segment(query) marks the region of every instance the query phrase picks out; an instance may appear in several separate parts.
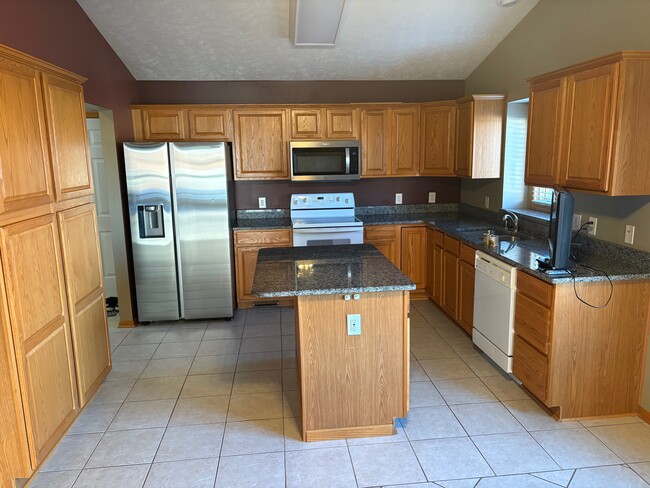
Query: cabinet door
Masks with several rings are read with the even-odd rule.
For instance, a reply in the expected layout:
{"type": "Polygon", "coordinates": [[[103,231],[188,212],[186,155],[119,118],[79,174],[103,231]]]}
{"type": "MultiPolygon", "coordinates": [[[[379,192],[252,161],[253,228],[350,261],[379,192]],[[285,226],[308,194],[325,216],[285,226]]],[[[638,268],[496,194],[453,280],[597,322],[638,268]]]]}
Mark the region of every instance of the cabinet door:
{"type": "Polygon", "coordinates": [[[615,95],[617,91],[618,77],[618,64],[613,64],[587,70],[570,76],[567,83],[567,107],[565,137],[563,141],[564,157],[561,185],[571,188],[600,191],[607,191],[609,186],[610,165],[612,160],[614,115],[616,107],[615,95]]]}
{"type": "Polygon", "coordinates": [[[229,140],[231,137],[231,127],[232,123],[230,110],[206,109],[188,109],[189,131],[189,136],[191,140],[208,141],[216,141],[229,140]]]}
{"type": "Polygon", "coordinates": [[[458,104],[457,110],[456,139],[456,162],[455,175],[460,176],[471,177],[472,173],[473,137],[473,123],[474,101],[468,101],[463,103],[458,104]]]}
{"type": "Polygon", "coordinates": [[[415,292],[423,292],[426,286],[426,278],[427,274],[426,269],[426,247],[427,243],[426,238],[426,227],[420,226],[418,227],[402,227],[401,232],[401,270],[416,286],[415,292]]]}
{"type": "Polygon", "coordinates": [[[421,110],[420,121],[420,175],[443,176],[454,176],[454,169],[455,148],[454,146],[455,138],[456,108],[454,103],[445,105],[426,107],[421,110]]]}
{"type": "Polygon", "coordinates": [[[400,244],[401,240],[400,225],[380,225],[378,226],[368,226],[364,227],[364,242],[374,245],[383,254],[398,268],[400,268],[401,254],[400,244]]]}
{"type": "Polygon", "coordinates": [[[2,262],[5,273],[5,285],[10,319],[13,333],[31,457],[33,468],[41,463],[76,416],[78,408],[65,294],[65,289],[59,245],[59,238],[53,214],[15,224],[0,229],[2,262]]]}
{"type": "Polygon", "coordinates": [[[51,174],[47,141],[44,110],[42,105],[41,84],[38,72],[32,68],[10,60],[0,58],[0,212],[6,212],[46,204],[52,201],[51,174]]]}
{"type": "Polygon", "coordinates": [[[527,153],[525,171],[525,181],[526,185],[532,185],[549,187],[557,183],[559,178],[561,141],[566,95],[566,84],[564,78],[531,85],[529,100],[528,133],[527,140],[527,153]]]}
{"type": "Polygon", "coordinates": [[[433,251],[433,260],[432,264],[433,268],[433,290],[432,288],[433,301],[442,307],[443,285],[444,281],[443,258],[443,248],[436,244],[434,244],[433,251]]]}
{"type": "Polygon", "coordinates": [[[459,270],[459,258],[447,251],[443,251],[443,267],[442,308],[453,318],[457,320],[458,318],[458,286],[459,282],[458,278],[459,270]]]}
{"type": "Polygon", "coordinates": [[[182,109],[166,108],[158,108],[154,109],[143,109],[141,113],[143,126],[144,141],[182,141],[187,140],[188,136],[186,117],[186,111],[182,109]]]}
{"type": "Polygon", "coordinates": [[[233,114],[235,131],[235,175],[237,179],[289,179],[289,164],[287,159],[285,110],[235,110],[233,114]]]}
{"type": "Polygon", "coordinates": [[[391,110],[391,169],[393,175],[417,175],[419,168],[419,107],[396,109],[391,110]]]}
{"type": "Polygon", "coordinates": [[[426,234],[426,285],[425,289],[427,296],[432,298],[433,294],[434,268],[433,264],[434,258],[434,230],[427,227],[426,234]]]}
{"type": "Polygon", "coordinates": [[[321,128],[321,110],[317,109],[290,109],[291,127],[291,139],[320,139],[322,135],[321,128]]]}
{"type": "Polygon", "coordinates": [[[357,109],[340,108],[340,109],[329,108],[325,109],[326,123],[326,139],[358,139],[359,130],[358,128],[359,124],[358,111],[357,109]]]}
{"type": "Polygon", "coordinates": [[[384,176],[388,175],[388,160],[387,111],[382,109],[377,110],[363,110],[361,121],[362,132],[361,137],[361,149],[362,153],[361,172],[361,177],[384,176]]]}
{"type": "Polygon", "coordinates": [[[83,93],[81,85],[74,83],[49,75],[43,75],[43,85],[45,96],[45,103],[50,143],[56,196],[57,200],[63,200],[93,194],[92,174],[86,127],[83,93]]]}
{"type": "Polygon", "coordinates": [[[58,214],[69,308],[72,340],[74,354],[80,405],[83,406],[97,389],[110,369],[111,361],[103,290],[101,260],[94,205],[90,204],[70,209],[58,214]]]}
{"type": "Polygon", "coordinates": [[[468,334],[472,335],[473,321],[474,297],[474,286],[475,270],[474,266],[464,261],[461,261],[459,271],[459,294],[458,321],[461,326],[468,334]]]}
{"type": "Polygon", "coordinates": [[[257,257],[260,248],[254,247],[256,248],[237,248],[236,252],[237,258],[237,292],[238,300],[254,300],[259,298],[252,294],[252,289],[255,270],[257,257]]]}

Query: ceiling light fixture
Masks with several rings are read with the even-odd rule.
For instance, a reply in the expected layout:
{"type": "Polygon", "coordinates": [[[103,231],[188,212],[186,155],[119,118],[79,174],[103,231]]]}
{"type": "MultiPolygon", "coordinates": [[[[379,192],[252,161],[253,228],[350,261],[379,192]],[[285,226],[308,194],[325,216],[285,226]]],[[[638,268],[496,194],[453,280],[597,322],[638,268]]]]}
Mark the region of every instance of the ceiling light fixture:
{"type": "Polygon", "coordinates": [[[290,0],[290,39],[295,46],[302,47],[334,47],[346,8],[346,0],[290,0]]]}
{"type": "Polygon", "coordinates": [[[514,6],[515,4],[519,2],[519,0],[495,0],[497,5],[500,7],[505,7],[505,8],[514,6]]]}

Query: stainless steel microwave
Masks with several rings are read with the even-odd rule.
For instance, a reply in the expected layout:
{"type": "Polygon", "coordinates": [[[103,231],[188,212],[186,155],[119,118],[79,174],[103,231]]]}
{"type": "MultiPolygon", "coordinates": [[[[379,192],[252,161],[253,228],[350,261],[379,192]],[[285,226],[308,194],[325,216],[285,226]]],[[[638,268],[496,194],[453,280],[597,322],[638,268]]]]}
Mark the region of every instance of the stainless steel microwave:
{"type": "Polygon", "coordinates": [[[299,141],[289,143],[291,177],[292,181],[332,181],[355,180],[360,178],[360,146],[359,141],[299,141]]]}

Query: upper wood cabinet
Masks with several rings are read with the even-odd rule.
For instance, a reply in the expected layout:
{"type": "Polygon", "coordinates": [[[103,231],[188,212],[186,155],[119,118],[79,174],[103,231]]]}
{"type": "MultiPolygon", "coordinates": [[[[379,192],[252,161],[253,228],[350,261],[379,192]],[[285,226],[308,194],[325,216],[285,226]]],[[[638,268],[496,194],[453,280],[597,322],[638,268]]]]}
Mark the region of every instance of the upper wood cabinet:
{"type": "Polygon", "coordinates": [[[455,144],[456,122],[456,104],[452,102],[439,102],[441,103],[423,105],[420,114],[420,163],[419,174],[430,176],[455,176],[455,144]]]}
{"type": "Polygon", "coordinates": [[[189,126],[189,139],[199,141],[219,141],[231,139],[232,117],[231,110],[225,109],[203,108],[192,108],[187,110],[189,126]]]}
{"type": "Polygon", "coordinates": [[[319,139],[322,137],[321,110],[317,109],[290,109],[291,129],[291,139],[319,139]]]}
{"type": "Polygon", "coordinates": [[[49,74],[43,74],[43,88],[45,96],[45,106],[48,124],[55,189],[57,200],[64,200],[93,194],[92,174],[87,137],[83,91],[80,84],[71,82],[49,74]]]}
{"type": "Polygon", "coordinates": [[[354,140],[359,138],[359,110],[355,108],[340,107],[342,108],[325,108],[326,131],[325,136],[328,139],[347,139],[354,140]]]}
{"type": "Polygon", "coordinates": [[[391,159],[390,168],[393,175],[413,176],[418,174],[419,166],[419,107],[410,107],[406,108],[396,108],[389,111],[391,124],[390,127],[391,159]]]}
{"type": "Polygon", "coordinates": [[[144,141],[182,141],[188,139],[187,122],[186,118],[187,114],[186,110],[178,108],[146,108],[141,110],[142,137],[144,141]]]}
{"type": "Polygon", "coordinates": [[[389,140],[388,135],[388,114],[386,109],[363,109],[361,115],[361,154],[362,158],[361,165],[361,177],[384,176],[389,175],[388,166],[389,140]]]}
{"type": "Polygon", "coordinates": [[[59,238],[54,216],[48,215],[0,228],[2,264],[5,274],[6,297],[13,334],[31,458],[33,468],[39,465],[55,445],[77,414],[78,404],[65,293],[65,284],[59,247],[59,238]]]}
{"type": "Polygon", "coordinates": [[[505,109],[505,95],[472,95],[458,100],[456,123],[456,175],[478,179],[485,178],[499,178],[501,174],[501,163],[503,128],[505,109]]]}
{"type": "Polygon", "coordinates": [[[48,203],[53,201],[47,136],[39,71],[32,67],[13,60],[0,57],[0,211],[5,212],[22,209],[48,203]]]}
{"type": "Polygon", "coordinates": [[[529,79],[531,86],[531,104],[529,110],[528,154],[526,168],[526,183],[547,186],[558,184],[564,187],[617,196],[650,194],[650,166],[647,162],[650,155],[650,141],[648,123],[650,119],[650,94],[646,88],[650,83],[650,52],[621,52],[529,79]]]}
{"type": "Polygon", "coordinates": [[[294,108],[290,109],[291,131],[291,139],[345,139],[354,140],[359,138],[359,112],[357,108],[344,107],[336,108],[333,107],[329,108],[294,108]]]}
{"type": "Polygon", "coordinates": [[[92,395],[98,388],[110,369],[111,359],[102,278],[101,256],[97,231],[97,220],[93,203],[72,208],[58,214],[63,261],[67,287],[67,298],[70,317],[72,344],[74,353],[80,406],[84,406],[92,395]]]}
{"type": "Polygon", "coordinates": [[[235,134],[234,133],[235,142],[234,146],[235,154],[235,179],[289,179],[289,163],[287,157],[287,144],[286,111],[281,109],[238,109],[233,111],[235,134]]]}

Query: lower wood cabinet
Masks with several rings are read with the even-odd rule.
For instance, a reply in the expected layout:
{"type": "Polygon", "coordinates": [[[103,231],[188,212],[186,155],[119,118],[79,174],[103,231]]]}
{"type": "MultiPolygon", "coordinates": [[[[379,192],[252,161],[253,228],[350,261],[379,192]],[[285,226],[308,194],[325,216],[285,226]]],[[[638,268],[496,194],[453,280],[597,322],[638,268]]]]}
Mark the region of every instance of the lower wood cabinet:
{"type": "Polygon", "coordinates": [[[432,298],[434,302],[440,306],[442,306],[443,287],[444,280],[443,263],[443,255],[444,251],[443,248],[444,234],[438,230],[433,230],[433,245],[432,250],[433,254],[432,263],[432,274],[433,278],[432,289],[432,298]]]}
{"type": "Polygon", "coordinates": [[[459,293],[458,316],[458,323],[468,334],[472,335],[474,307],[474,294],[475,272],[474,254],[476,250],[461,242],[461,253],[459,266],[458,285],[459,293]]]}
{"type": "Polygon", "coordinates": [[[277,301],[277,299],[262,299],[252,294],[253,282],[258,252],[261,248],[282,247],[290,247],[292,244],[292,231],[289,229],[274,229],[272,230],[238,230],[234,231],[234,236],[236,260],[236,283],[238,308],[250,308],[256,303],[260,303],[272,301],[277,301]]]}
{"type": "Polygon", "coordinates": [[[459,275],[459,266],[460,260],[459,256],[460,248],[460,243],[457,239],[445,234],[443,244],[443,282],[442,306],[443,310],[455,320],[458,320],[459,275]]]}
{"type": "Polygon", "coordinates": [[[418,226],[401,226],[401,270],[416,285],[416,289],[410,293],[412,298],[423,298],[427,295],[425,291],[427,278],[427,272],[426,268],[427,258],[426,254],[427,250],[427,228],[423,225],[418,226]]]}
{"type": "Polygon", "coordinates": [[[4,285],[15,349],[16,361],[31,463],[33,469],[41,463],[74,419],[79,409],[65,291],[66,291],[55,215],[51,214],[3,227],[0,232],[2,263],[4,271],[4,285]]]}
{"type": "Polygon", "coordinates": [[[400,268],[401,264],[401,234],[399,225],[379,225],[375,226],[364,226],[364,243],[372,244],[388,258],[396,267],[400,268]]]}

